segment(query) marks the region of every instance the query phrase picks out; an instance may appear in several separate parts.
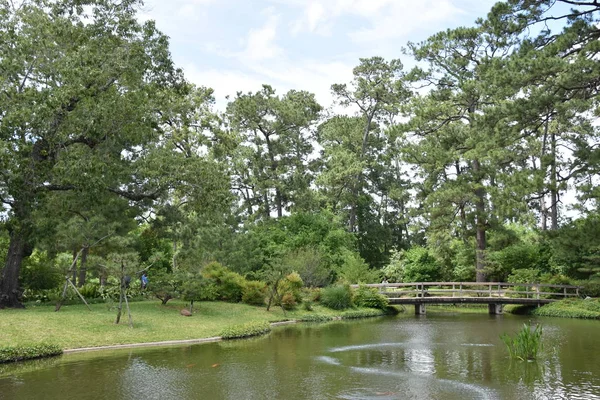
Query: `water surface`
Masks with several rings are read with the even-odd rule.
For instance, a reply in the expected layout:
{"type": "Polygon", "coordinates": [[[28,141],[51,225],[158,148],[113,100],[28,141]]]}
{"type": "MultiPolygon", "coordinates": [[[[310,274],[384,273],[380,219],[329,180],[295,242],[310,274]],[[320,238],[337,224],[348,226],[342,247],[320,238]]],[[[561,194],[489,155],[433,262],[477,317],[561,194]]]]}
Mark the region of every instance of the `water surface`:
{"type": "Polygon", "coordinates": [[[600,322],[552,318],[536,319],[543,324],[545,348],[538,362],[517,362],[509,360],[499,336],[502,332],[515,333],[529,318],[510,315],[492,316],[485,314],[429,314],[424,316],[402,315],[398,317],[277,327],[269,336],[248,340],[175,347],[109,351],[67,355],[58,358],[4,367],[0,383],[0,399],[197,399],[549,399],[600,399],[600,322]]]}

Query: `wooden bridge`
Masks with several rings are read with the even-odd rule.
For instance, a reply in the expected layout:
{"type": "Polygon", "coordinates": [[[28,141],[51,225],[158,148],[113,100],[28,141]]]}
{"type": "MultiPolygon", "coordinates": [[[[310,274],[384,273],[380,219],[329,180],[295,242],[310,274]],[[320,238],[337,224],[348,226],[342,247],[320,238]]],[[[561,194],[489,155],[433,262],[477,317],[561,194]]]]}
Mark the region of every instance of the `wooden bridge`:
{"type": "MultiPolygon", "coordinates": [[[[415,314],[426,314],[426,304],[488,304],[489,314],[502,314],[504,304],[534,305],[538,306],[570,297],[579,297],[579,286],[565,285],[539,284],[484,282],[415,282],[411,283],[392,283],[368,284],[363,286],[376,288],[389,299],[390,304],[398,304],[415,305],[415,314]]],[[[360,285],[352,285],[354,289],[360,285]]]]}

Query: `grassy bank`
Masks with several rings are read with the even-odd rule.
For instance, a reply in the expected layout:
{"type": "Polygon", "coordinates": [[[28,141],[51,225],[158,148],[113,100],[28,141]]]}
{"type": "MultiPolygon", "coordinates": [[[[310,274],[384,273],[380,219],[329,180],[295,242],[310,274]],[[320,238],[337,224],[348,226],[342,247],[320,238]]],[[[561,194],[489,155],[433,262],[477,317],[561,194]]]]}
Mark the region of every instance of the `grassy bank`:
{"type": "Polygon", "coordinates": [[[560,301],[551,303],[535,309],[532,312],[533,315],[540,316],[561,317],[570,318],[595,319],[600,319],[600,299],[567,299],[560,301]]]}
{"type": "Polygon", "coordinates": [[[130,303],[134,326],[133,330],[127,324],[127,314],[123,315],[119,325],[115,325],[116,310],[108,308],[106,304],[94,304],[90,313],[83,305],[64,306],[59,312],[54,312],[54,306],[44,306],[30,307],[24,310],[6,309],[0,311],[0,343],[6,346],[19,346],[42,342],[56,344],[65,349],[174,340],[196,339],[220,336],[225,329],[232,326],[264,322],[273,322],[295,319],[311,319],[307,316],[340,317],[347,313],[364,311],[365,316],[377,310],[359,309],[343,312],[315,306],[314,311],[297,310],[286,312],[285,316],[280,308],[275,308],[268,312],[264,307],[218,302],[208,302],[196,303],[193,317],[184,317],[179,314],[185,303],[171,300],[167,306],[162,306],[156,300],[130,303]]]}

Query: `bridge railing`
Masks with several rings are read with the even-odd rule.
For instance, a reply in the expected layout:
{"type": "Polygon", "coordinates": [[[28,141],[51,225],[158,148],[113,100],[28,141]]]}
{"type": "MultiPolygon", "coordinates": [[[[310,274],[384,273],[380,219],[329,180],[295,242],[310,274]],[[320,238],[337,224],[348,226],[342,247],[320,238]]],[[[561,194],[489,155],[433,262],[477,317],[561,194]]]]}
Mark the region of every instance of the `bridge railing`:
{"type": "MultiPolygon", "coordinates": [[[[391,298],[404,297],[499,297],[512,297],[533,299],[548,298],[558,298],[579,297],[579,286],[546,284],[526,283],[483,282],[407,282],[405,283],[391,283],[369,284],[363,285],[369,287],[376,288],[383,294],[391,298]]],[[[352,287],[356,288],[360,285],[351,285],[352,287]]]]}

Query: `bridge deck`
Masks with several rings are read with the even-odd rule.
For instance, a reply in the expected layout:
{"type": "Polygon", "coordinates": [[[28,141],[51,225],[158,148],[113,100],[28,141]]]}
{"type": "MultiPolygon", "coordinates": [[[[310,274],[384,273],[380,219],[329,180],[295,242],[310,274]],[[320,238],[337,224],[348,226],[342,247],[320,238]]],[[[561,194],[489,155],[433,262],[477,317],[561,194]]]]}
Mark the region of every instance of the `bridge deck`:
{"type": "Polygon", "coordinates": [[[501,297],[389,297],[389,304],[405,304],[409,305],[422,304],[510,304],[535,305],[548,304],[557,300],[553,299],[516,298],[501,297]]]}

